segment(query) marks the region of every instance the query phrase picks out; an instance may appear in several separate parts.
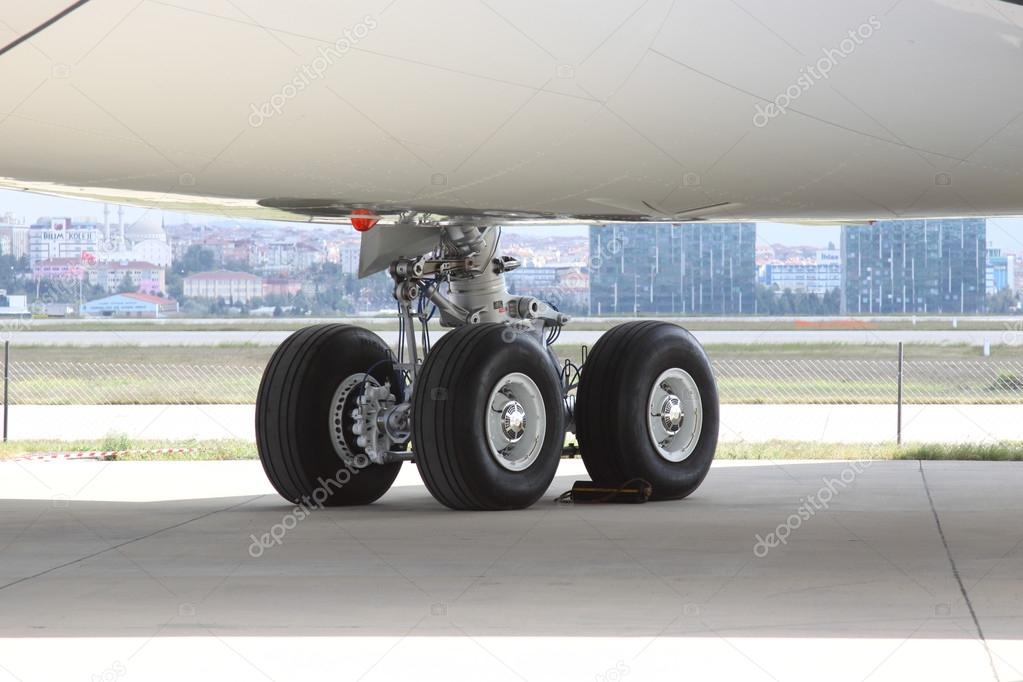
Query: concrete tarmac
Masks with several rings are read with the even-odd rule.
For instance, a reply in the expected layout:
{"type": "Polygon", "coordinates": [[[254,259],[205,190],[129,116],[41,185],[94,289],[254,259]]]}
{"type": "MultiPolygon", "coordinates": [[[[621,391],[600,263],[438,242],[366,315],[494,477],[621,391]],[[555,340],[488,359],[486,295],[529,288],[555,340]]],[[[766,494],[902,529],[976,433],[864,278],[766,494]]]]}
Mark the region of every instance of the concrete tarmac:
{"type": "Polygon", "coordinates": [[[1023,463],[847,462],[720,463],[699,491],[688,500],[632,506],[567,506],[550,501],[583,474],[578,461],[565,461],[545,499],[528,510],[497,513],[452,513],[433,501],[409,465],[384,499],[368,507],[297,512],[270,491],[257,462],[0,463],[0,680],[387,680],[410,679],[483,680],[1023,680],[1023,463]]]}

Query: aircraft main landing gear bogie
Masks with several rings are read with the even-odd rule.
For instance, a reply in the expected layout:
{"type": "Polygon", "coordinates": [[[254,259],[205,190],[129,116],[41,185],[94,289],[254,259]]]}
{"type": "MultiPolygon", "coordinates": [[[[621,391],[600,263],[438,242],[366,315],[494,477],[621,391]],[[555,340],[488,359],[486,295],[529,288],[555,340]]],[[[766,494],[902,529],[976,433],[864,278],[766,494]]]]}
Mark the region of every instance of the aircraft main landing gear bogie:
{"type": "Polygon", "coordinates": [[[376,334],[347,325],[321,325],[297,331],[277,349],[265,372],[257,401],[257,445],[265,471],[279,493],[292,502],[310,501],[334,506],[372,503],[390,488],[403,461],[414,460],[428,490],[441,503],[456,510],[502,510],[529,507],[546,492],[556,474],[568,428],[576,433],[586,470],[597,485],[612,489],[639,478],[650,484],[654,499],[677,499],[691,494],[706,477],[716,448],[718,425],[717,389],[707,357],[692,335],[675,325],[661,322],[630,322],[617,326],[599,338],[573,384],[550,348],[568,319],[551,305],[532,297],[508,295],[504,274],[518,266],[516,259],[497,255],[497,227],[430,226],[438,231],[438,249],[424,256],[396,256],[390,266],[402,326],[396,354],[376,334]],[[436,311],[448,332],[431,347],[429,321],[436,311]]]}

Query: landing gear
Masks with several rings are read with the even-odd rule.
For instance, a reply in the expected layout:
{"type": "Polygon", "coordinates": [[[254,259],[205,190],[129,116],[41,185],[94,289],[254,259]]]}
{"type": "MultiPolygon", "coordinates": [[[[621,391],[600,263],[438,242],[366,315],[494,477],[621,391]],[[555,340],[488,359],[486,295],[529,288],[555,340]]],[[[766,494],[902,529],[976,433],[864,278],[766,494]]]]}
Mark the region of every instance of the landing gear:
{"type": "Polygon", "coordinates": [[[550,348],[568,318],[536,297],[508,295],[503,274],[520,265],[514,258],[497,255],[498,228],[416,221],[406,216],[391,236],[372,237],[370,268],[389,262],[401,328],[397,355],[374,333],[344,325],[321,325],[295,332],[275,353],[262,379],[256,406],[257,445],[264,468],[275,489],[289,501],[337,505],[369,504],[386,493],[403,462],[414,459],[429,491],[441,503],[456,510],[499,510],[529,507],[545,493],[556,474],[567,428],[576,432],[586,468],[596,483],[613,488],[640,477],[653,486],[653,499],[677,499],[691,494],[708,474],[719,434],[717,389],[707,357],[692,335],[673,324],[635,321],[614,328],[597,341],[575,385],[550,348]],[[403,252],[425,242],[423,229],[437,233],[436,250],[423,256],[403,252]],[[431,349],[429,321],[435,313],[450,330],[431,349]]]}
{"type": "Polygon", "coordinates": [[[331,506],[371,504],[388,490],[398,473],[403,457],[379,449],[389,429],[398,442],[409,437],[401,432],[401,411],[395,407],[405,399],[403,377],[396,371],[390,350],[379,336],[360,328],[336,323],[303,328],[286,339],[273,355],[265,371],[257,396],[256,411],[257,448],[265,471],[274,488],[289,502],[331,506]]]}
{"type": "Polygon", "coordinates": [[[700,485],[709,470],[717,444],[719,413],[716,385],[709,362],[701,346],[690,333],[671,323],[639,321],[619,325],[602,336],[595,345],[582,370],[575,411],[577,435],[584,464],[595,482],[615,487],[630,479],[642,478],[653,486],[653,499],[678,499],[689,495],[700,485]]]}
{"type": "Polygon", "coordinates": [[[413,441],[420,473],[432,495],[448,507],[461,510],[495,510],[525,508],[537,501],[550,486],[560,460],[565,431],[562,383],[543,346],[534,336],[494,322],[457,328],[443,337],[434,347],[417,378],[413,400],[413,441]]]}

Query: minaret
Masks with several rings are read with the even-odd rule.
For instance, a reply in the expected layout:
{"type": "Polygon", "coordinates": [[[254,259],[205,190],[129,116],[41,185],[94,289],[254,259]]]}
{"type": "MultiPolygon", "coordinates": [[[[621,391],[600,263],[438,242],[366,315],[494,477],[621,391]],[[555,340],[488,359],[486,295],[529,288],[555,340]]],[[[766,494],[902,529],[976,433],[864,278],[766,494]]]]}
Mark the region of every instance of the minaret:
{"type": "MultiPolygon", "coordinates": [[[[104,219],[104,239],[106,244],[109,245],[110,241],[109,209],[109,205],[105,203],[103,211],[104,219]]],[[[109,249],[109,246],[105,247],[109,249]]]]}
{"type": "Polygon", "coordinates": [[[124,207],[119,205],[118,208],[119,236],[119,244],[118,251],[122,253],[125,249],[125,237],[124,214],[124,207]]]}

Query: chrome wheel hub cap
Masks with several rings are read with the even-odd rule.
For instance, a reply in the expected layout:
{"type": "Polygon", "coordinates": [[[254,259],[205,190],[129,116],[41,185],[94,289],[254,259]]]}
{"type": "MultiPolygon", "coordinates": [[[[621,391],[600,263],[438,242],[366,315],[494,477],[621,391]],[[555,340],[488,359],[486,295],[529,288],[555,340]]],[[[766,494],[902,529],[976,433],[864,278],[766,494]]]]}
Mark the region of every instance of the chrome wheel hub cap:
{"type": "Polygon", "coordinates": [[[525,411],[521,404],[514,400],[510,400],[503,409],[501,418],[503,435],[512,443],[517,442],[521,439],[525,431],[526,417],[525,411]]]}
{"type": "Polygon", "coordinates": [[[679,368],[672,368],[662,373],[653,384],[648,397],[648,432],[651,442],[661,457],[672,462],[681,462],[690,456],[696,448],[702,431],[703,414],[701,396],[695,381],[689,373],[679,368]]]}
{"type": "Polygon", "coordinates": [[[669,395],[664,400],[661,406],[661,413],[662,425],[665,430],[672,434],[677,433],[680,429],[684,415],[681,401],[676,395],[669,395]]]}
{"type": "Polygon", "coordinates": [[[511,373],[500,379],[492,390],[488,399],[485,420],[485,434],[491,455],[500,466],[511,471],[521,471],[530,467],[538,459],[546,434],[546,414],[544,401],[539,389],[532,379],[521,373],[511,373]]]}

